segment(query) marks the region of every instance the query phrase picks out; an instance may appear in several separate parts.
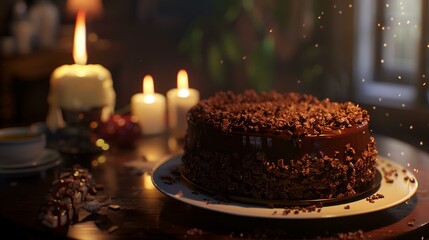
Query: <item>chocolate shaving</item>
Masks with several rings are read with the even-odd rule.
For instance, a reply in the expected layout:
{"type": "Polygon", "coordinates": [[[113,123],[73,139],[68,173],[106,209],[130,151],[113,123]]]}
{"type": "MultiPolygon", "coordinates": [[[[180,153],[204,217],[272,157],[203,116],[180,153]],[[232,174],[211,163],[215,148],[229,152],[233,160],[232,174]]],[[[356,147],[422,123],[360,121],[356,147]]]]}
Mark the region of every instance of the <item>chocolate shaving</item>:
{"type": "Polygon", "coordinates": [[[299,145],[299,139],[303,136],[316,135],[335,130],[349,128],[357,124],[361,124],[370,120],[368,112],[352,102],[346,102],[342,103],[330,101],[328,98],[321,100],[311,95],[293,92],[285,93],[280,93],[275,91],[265,92],[259,94],[252,90],[247,90],[242,93],[224,92],[219,92],[207,99],[202,100],[189,111],[190,122],[199,119],[205,119],[204,121],[216,128],[220,129],[225,132],[259,132],[264,133],[268,132],[291,136],[295,136],[299,145]]]}

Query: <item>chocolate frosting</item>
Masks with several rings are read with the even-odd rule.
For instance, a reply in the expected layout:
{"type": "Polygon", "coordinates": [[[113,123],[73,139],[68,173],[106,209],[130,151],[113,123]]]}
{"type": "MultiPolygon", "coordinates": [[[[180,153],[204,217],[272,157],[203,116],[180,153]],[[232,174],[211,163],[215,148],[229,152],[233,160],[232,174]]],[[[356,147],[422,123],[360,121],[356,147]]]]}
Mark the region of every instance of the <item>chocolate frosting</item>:
{"type": "Polygon", "coordinates": [[[232,92],[219,92],[212,97],[199,102],[188,114],[188,132],[187,143],[190,148],[200,148],[205,150],[225,153],[232,152],[246,152],[250,150],[260,150],[268,154],[268,158],[273,161],[280,158],[286,161],[293,159],[301,158],[304,154],[323,156],[324,155],[343,157],[343,150],[348,143],[360,154],[367,146],[370,140],[368,125],[370,118],[368,112],[351,102],[340,103],[333,102],[328,99],[320,100],[311,95],[296,93],[279,93],[274,91],[258,94],[252,90],[248,90],[240,94],[236,94],[232,92]]]}

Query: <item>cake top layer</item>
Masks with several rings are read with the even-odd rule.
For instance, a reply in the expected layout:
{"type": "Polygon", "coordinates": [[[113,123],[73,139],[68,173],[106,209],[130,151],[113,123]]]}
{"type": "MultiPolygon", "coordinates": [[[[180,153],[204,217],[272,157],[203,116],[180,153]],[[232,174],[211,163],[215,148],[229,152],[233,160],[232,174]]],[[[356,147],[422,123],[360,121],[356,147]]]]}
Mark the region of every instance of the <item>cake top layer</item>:
{"type": "Polygon", "coordinates": [[[234,93],[230,91],[217,93],[213,96],[207,99],[202,100],[189,111],[188,117],[190,121],[196,124],[200,123],[204,123],[210,126],[221,130],[226,133],[237,132],[257,133],[264,134],[269,133],[281,135],[313,135],[326,134],[338,130],[342,130],[364,124],[368,123],[370,119],[368,112],[357,105],[349,101],[343,103],[330,101],[328,98],[321,100],[312,95],[293,92],[281,93],[274,91],[258,93],[253,90],[247,90],[242,93],[234,93]]]}

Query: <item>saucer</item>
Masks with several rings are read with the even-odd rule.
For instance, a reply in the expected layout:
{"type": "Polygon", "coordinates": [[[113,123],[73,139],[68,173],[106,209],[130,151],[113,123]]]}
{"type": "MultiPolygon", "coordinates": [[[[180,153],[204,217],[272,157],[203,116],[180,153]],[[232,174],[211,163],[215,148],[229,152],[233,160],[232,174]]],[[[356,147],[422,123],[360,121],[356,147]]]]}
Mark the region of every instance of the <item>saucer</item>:
{"type": "Polygon", "coordinates": [[[45,149],[41,154],[32,161],[24,163],[14,164],[0,164],[0,174],[14,174],[29,173],[41,171],[58,165],[62,163],[62,160],[58,151],[50,149],[45,149]]]}

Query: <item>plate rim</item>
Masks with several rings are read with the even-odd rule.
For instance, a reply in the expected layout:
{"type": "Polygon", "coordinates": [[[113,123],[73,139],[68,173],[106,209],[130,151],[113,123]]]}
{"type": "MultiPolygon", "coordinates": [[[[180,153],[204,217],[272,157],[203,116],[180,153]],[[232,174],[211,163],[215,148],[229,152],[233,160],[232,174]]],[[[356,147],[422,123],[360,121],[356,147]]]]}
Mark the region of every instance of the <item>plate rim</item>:
{"type": "Polygon", "coordinates": [[[40,164],[23,166],[17,167],[10,167],[12,166],[2,167],[0,165],[0,174],[5,175],[18,174],[22,174],[35,172],[45,170],[52,167],[56,166],[62,163],[62,159],[60,154],[58,151],[51,149],[45,149],[43,154],[37,158],[42,158],[42,157],[50,159],[45,161],[40,164]]]}
{"type": "MultiPolygon", "coordinates": [[[[164,171],[180,165],[182,155],[179,154],[158,163],[151,174],[153,183],[157,190],[169,197],[190,205],[212,211],[238,216],[262,218],[281,219],[317,219],[332,218],[359,215],[384,210],[405,202],[409,199],[414,196],[418,188],[418,181],[414,174],[403,166],[398,163],[378,155],[377,163],[377,167],[382,175],[381,186],[374,194],[378,193],[385,195],[381,191],[398,184],[408,184],[402,186],[408,189],[408,194],[397,197],[393,200],[385,202],[391,197],[386,196],[382,199],[378,199],[371,203],[364,199],[360,199],[356,201],[333,205],[323,206],[319,212],[292,214],[283,215],[281,212],[285,210],[285,207],[272,207],[245,203],[228,200],[227,202],[223,202],[203,192],[198,192],[193,198],[199,197],[201,199],[197,200],[187,197],[183,192],[194,192],[196,191],[180,181],[177,181],[172,184],[164,183],[160,176],[167,174],[160,171],[164,171]],[[414,179],[414,183],[400,179],[395,179],[394,184],[389,185],[385,180],[383,171],[381,170],[382,164],[388,164],[404,171],[397,171],[414,179]],[[175,195],[165,188],[179,186],[181,187],[175,195]],[[344,209],[348,204],[350,210],[354,207],[361,208],[361,211],[352,211],[344,209]],[[370,204],[362,208],[359,204],[370,204]],[[341,210],[337,212],[334,211],[341,210]]],[[[173,173],[167,173],[171,176],[173,173]]]]}

